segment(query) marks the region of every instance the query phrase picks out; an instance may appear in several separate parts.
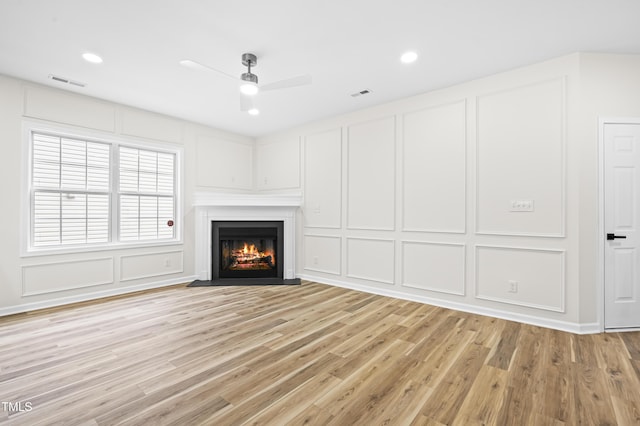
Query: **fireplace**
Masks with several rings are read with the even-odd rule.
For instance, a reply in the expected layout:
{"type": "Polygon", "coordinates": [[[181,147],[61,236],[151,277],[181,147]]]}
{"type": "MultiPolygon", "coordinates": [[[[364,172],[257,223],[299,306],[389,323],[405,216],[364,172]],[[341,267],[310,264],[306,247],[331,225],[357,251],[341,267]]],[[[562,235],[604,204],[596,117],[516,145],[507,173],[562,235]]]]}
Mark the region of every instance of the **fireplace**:
{"type": "Polygon", "coordinates": [[[212,221],[211,227],[212,233],[211,261],[212,269],[212,279],[231,278],[283,278],[283,221],[212,221]]]}
{"type": "MultiPolygon", "coordinates": [[[[296,215],[302,203],[301,194],[239,194],[204,192],[198,192],[194,195],[195,217],[195,248],[197,280],[205,285],[243,285],[243,281],[250,284],[256,283],[267,284],[297,280],[295,267],[296,239],[296,215]],[[219,263],[221,254],[219,235],[220,229],[224,229],[223,238],[226,231],[228,236],[240,232],[240,237],[246,237],[247,228],[254,228],[259,223],[259,227],[270,226],[275,222],[282,225],[276,225],[279,229],[276,233],[277,242],[272,264],[275,259],[276,269],[266,269],[273,277],[241,278],[228,278],[220,277],[220,264],[214,265],[214,260],[219,263]],[[224,228],[235,228],[234,232],[224,228]],[[217,228],[215,236],[213,228],[217,228]]],[[[257,251],[264,253],[269,247],[260,248],[261,240],[271,239],[273,231],[267,231],[262,227],[262,238],[258,237],[258,242],[248,242],[247,251],[251,250],[252,243],[257,251]]],[[[268,263],[265,258],[260,266],[264,268],[268,263]]],[[[253,270],[251,274],[267,274],[267,272],[257,272],[253,270]]],[[[235,250],[244,249],[244,243],[241,248],[236,246],[235,250]]],[[[226,271],[223,275],[229,272],[237,275],[235,271],[226,271]]],[[[230,241],[236,238],[225,238],[230,241]]]]}

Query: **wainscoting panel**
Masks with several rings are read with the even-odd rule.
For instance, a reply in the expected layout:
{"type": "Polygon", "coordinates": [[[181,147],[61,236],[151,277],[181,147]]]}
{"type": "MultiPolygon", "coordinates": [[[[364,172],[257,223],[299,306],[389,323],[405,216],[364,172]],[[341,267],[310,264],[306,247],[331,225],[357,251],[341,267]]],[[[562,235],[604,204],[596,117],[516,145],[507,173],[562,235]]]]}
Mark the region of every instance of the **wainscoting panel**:
{"type": "Polygon", "coordinates": [[[341,237],[327,236],[306,235],[303,237],[304,245],[304,269],[306,270],[327,273],[337,275],[341,275],[341,237]]]}
{"type": "Polygon", "coordinates": [[[253,150],[251,145],[238,142],[229,141],[207,136],[198,136],[197,141],[197,185],[201,186],[234,189],[251,189],[253,184],[253,150]]]}
{"type": "Polygon", "coordinates": [[[459,244],[402,241],[402,286],[407,287],[457,295],[465,295],[465,244],[459,244]]]}
{"type": "Polygon", "coordinates": [[[52,293],[67,290],[110,284],[114,282],[114,262],[112,257],[99,258],[54,262],[22,266],[22,296],[52,293]]]}
{"type": "Polygon", "coordinates": [[[554,250],[488,246],[476,246],[476,298],[488,300],[558,312],[565,312],[565,250],[554,250]]]}
{"type": "Polygon", "coordinates": [[[122,134],[126,135],[142,137],[151,139],[176,143],[182,141],[182,127],[181,123],[166,116],[138,110],[126,108],[122,110],[122,134]]]}
{"type": "Polygon", "coordinates": [[[395,225],[395,116],[380,119],[349,126],[348,131],[348,184],[347,227],[351,229],[393,230],[395,225]]]}
{"type": "Polygon", "coordinates": [[[156,253],[129,255],[122,256],[120,259],[120,281],[126,281],[159,276],[179,273],[183,273],[183,251],[175,251],[156,253]]]}
{"type": "Polygon", "coordinates": [[[466,101],[457,102],[405,114],[403,120],[403,231],[419,231],[464,233],[466,212],[465,196],[466,164],[466,101]]]}
{"type": "Polygon", "coordinates": [[[305,141],[305,160],[304,164],[305,176],[305,199],[303,209],[305,227],[341,228],[342,188],[342,143],[341,128],[325,132],[306,136],[305,141]]]}
{"type": "Polygon", "coordinates": [[[256,185],[258,190],[292,189],[300,187],[300,147],[299,138],[296,136],[280,141],[261,144],[257,144],[255,149],[256,157],[256,185]]]}
{"type": "Polygon", "coordinates": [[[93,129],[111,132],[115,132],[115,125],[116,109],[115,105],[93,99],[79,95],[66,93],[58,90],[27,86],[25,89],[24,116],[32,117],[93,129]]]}
{"type": "Polygon", "coordinates": [[[388,284],[394,285],[395,245],[393,240],[354,238],[347,238],[347,277],[356,278],[388,284]]]}
{"type": "Polygon", "coordinates": [[[477,97],[477,233],[488,234],[562,237],[564,233],[565,185],[565,99],[564,78],[552,80],[477,97]]]}

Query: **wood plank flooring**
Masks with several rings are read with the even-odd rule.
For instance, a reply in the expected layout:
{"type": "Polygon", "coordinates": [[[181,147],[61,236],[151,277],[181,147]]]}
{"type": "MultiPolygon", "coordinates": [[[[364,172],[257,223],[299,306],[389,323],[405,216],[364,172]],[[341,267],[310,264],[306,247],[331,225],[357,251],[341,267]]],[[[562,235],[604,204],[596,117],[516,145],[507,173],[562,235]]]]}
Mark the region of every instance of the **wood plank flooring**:
{"type": "Polygon", "coordinates": [[[302,286],[192,287],[178,286],[30,313],[0,318],[0,424],[21,425],[243,425],[625,425],[640,424],[640,333],[577,335],[303,281],[302,286]]]}

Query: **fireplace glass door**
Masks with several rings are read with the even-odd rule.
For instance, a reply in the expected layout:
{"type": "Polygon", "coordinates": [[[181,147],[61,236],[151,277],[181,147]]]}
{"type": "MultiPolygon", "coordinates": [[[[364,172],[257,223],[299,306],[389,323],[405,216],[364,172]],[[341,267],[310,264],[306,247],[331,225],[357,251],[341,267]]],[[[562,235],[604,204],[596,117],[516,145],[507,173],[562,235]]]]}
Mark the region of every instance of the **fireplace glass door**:
{"type": "Polygon", "coordinates": [[[256,222],[227,221],[223,222],[213,222],[212,233],[212,256],[213,278],[243,278],[282,277],[282,222],[260,221],[256,222]]]}

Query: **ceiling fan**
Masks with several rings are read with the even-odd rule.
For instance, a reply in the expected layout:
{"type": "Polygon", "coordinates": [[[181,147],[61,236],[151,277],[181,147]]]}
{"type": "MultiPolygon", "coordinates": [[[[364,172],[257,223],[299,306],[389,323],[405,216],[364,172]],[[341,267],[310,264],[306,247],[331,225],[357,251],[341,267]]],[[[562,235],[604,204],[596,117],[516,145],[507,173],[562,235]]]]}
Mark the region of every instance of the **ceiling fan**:
{"type": "Polygon", "coordinates": [[[240,78],[190,59],[181,60],[180,64],[188,68],[200,70],[212,71],[240,83],[239,87],[240,93],[240,107],[241,111],[254,115],[260,114],[254,103],[255,95],[260,91],[265,91],[289,88],[311,84],[312,80],[311,75],[302,75],[277,81],[263,85],[258,85],[258,76],[252,72],[252,67],[257,66],[257,55],[250,53],[244,53],[241,57],[242,65],[247,66],[247,72],[241,74],[240,78]]]}

